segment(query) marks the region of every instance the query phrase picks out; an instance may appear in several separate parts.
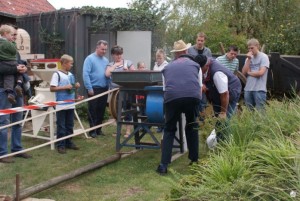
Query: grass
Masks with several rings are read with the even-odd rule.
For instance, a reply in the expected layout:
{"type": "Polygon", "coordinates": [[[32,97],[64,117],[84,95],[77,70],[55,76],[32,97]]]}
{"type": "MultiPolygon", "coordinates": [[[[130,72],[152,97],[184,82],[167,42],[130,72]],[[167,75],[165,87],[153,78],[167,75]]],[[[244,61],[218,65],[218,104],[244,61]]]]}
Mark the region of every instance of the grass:
{"type": "MultiPolygon", "coordinates": [[[[160,150],[143,150],[119,161],[76,178],[34,195],[34,197],[47,198],[58,200],[129,200],[217,200],[299,200],[300,186],[300,125],[300,100],[298,98],[292,101],[286,100],[282,102],[271,101],[265,113],[253,112],[244,110],[234,117],[230,123],[228,139],[220,144],[214,151],[209,151],[204,143],[206,138],[215,125],[216,119],[212,118],[207,118],[205,125],[200,128],[200,164],[188,167],[188,160],[186,155],[173,162],[170,167],[172,173],[165,176],[159,176],[155,171],[160,159],[160,150]],[[289,196],[292,191],[296,192],[296,199],[289,196]]],[[[65,155],[61,155],[47,147],[30,152],[35,157],[29,160],[19,159],[13,164],[0,164],[0,194],[14,194],[15,174],[19,173],[21,177],[22,189],[31,186],[57,176],[65,174],[80,167],[102,160],[115,153],[115,138],[110,135],[116,131],[116,127],[111,125],[104,128],[106,136],[93,139],[87,139],[82,136],[77,137],[73,140],[81,149],[77,151],[70,151],[65,155]]],[[[45,141],[35,139],[24,138],[23,142],[26,147],[32,147],[45,141]]],[[[123,148],[122,151],[129,151],[131,148],[123,148]]],[[[161,134],[156,134],[159,138],[161,134]]]]}
{"type": "Polygon", "coordinates": [[[265,112],[252,112],[245,110],[231,120],[228,139],[218,145],[217,149],[210,153],[208,158],[202,161],[202,163],[193,167],[193,173],[189,175],[177,175],[177,179],[173,181],[173,186],[172,193],[169,198],[173,200],[216,200],[214,201],[233,200],[300,200],[300,173],[299,169],[300,159],[300,116],[299,97],[293,100],[286,100],[282,102],[275,101],[271,101],[265,112]],[[297,193],[295,199],[289,195],[293,191],[297,193]]]}
{"type": "MultiPolygon", "coordinates": [[[[145,149],[112,164],[80,176],[49,189],[34,195],[32,197],[53,199],[58,201],[93,200],[159,200],[163,199],[165,195],[169,193],[171,189],[171,185],[168,179],[174,177],[170,174],[164,177],[158,175],[155,170],[160,160],[160,150],[149,150],[145,149]]],[[[27,188],[58,176],[62,175],[86,165],[102,160],[116,153],[115,150],[115,139],[112,135],[116,130],[116,126],[110,125],[103,129],[105,136],[90,139],[86,139],[83,134],[72,139],[80,147],[79,151],[70,150],[64,155],[59,154],[55,151],[50,150],[49,146],[38,149],[30,152],[34,158],[27,160],[20,158],[15,158],[15,163],[11,164],[0,164],[0,194],[11,195],[15,193],[15,175],[19,174],[21,178],[21,189],[27,188]]],[[[187,154],[172,163],[171,168],[178,172],[185,174],[189,173],[187,154]]],[[[45,142],[44,140],[23,137],[23,145],[28,148],[38,145],[45,142]]],[[[206,154],[207,150],[206,146],[200,146],[202,158],[206,154]]],[[[125,148],[120,151],[129,151],[133,148],[125,148]]],[[[156,134],[159,140],[161,134],[156,134]]]]}

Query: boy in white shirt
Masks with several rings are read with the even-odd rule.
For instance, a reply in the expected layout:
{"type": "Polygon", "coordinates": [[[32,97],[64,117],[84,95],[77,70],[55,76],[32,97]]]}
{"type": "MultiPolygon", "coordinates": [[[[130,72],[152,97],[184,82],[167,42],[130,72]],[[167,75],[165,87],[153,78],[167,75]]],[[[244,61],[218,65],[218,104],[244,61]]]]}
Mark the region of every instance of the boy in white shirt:
{"type": "MultiPolygon", "coordinates": [[[[70,71],[73,65],[73,58],[66,54],[61,57],[61,70],[54,73],[51,80],[50,87],[51,92],[56,92],[56,101],[75,100],[75,90],[81,86],[77,81],[75,84],[75,79],[73,74],[70,71]]],[[[63,110],[56,112],[57,136],[57,139],[73,134],[74,120],[74,112],[75,106],[71,106],[63,110]]],[[[57,142],[56,146],[59,154],[65,154],[67,149],[79,150],[79,148],[72,142],[71,138],[70,138],[57,142]]],[[[73,104],[73,102],[66,102],[68,103],[61,104],[56,106],[56,109],[60,109],[67,106],[69,104],[73,104]]]]}

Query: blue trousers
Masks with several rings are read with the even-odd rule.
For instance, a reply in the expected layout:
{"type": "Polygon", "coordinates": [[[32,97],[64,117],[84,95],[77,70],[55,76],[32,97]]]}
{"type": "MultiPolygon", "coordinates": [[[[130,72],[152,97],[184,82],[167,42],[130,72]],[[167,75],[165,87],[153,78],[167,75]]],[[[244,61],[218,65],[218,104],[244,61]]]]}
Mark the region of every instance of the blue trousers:
{"type": "Polygon", "coordinates": [[[169,164],[171,160],[173,144],[175,136],[175,133],[177,129],[177,122],[179,121],[181,113],[185,113],[186,121],[185,131],[188,149],[189,151],[188,158],[192,161],[197,161],[199,157],[199,147],[198,124],[196,119],[198,115],[199,109],[199,99],[193,98],[179,98],[181,99],[176,99],[172,101],[165,103],[165,124],[163,140],[162,145],[162,151],[161,164],[165,165],[169,164]]]}
{"type": "MultiPolygon", "coordinates": [[[[12,126],[11,131],[11,152],[15,152],[23,150],[22,149],[21,138],[22,128],[21,124],[16,125],[12,126]]],[[[13,105],[9,103],[7,98],[7,94],[3,88],[0,88],[0,109],[6,109],[23,106],[23,97],[20,97],[16,96],[16,104],[13,104],[13,105]]],[[[8,153],[8,139],[7,141],[8,135],[7,137],[8,132],[8,128],[5,128],[0,130],[0,156],[5,155],[8,153]]],[[[14,122],[21,121],[23,118],[23,112],[20,112],[9,115],[6,115],[0,116],[0,126],[4,126],[9,124],[11,119],[12,124],[14,122]]]]}
{"type": "Polygon", "coordinates": [[[247,107],[248,108],[253,110],[255,107],[258,110],[263,110],[266,103],[266,96],[267,98],[266,92],[262,91],[244,91],[244,94],[245,104],[247,107]]]}
{"type": "MultiPolygon", "coordinates": [[[[56,112],[56,116],[57,134],[57,139],[73,134],[74,122],[74,109],[66,109],[68,110],[63,110],[56,112]]],[[[70,147],[72,144],[71,138],[70,138],[63,140],[56,143],[56,146],[59,147],[70,147]]]]}

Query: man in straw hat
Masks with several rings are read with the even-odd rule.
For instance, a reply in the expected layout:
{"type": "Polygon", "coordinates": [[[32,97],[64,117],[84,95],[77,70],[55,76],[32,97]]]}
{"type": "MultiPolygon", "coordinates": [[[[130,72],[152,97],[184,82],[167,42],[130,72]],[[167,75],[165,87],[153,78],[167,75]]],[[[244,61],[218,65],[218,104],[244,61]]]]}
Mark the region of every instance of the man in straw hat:
{"type": "Polygon", "coordinates": [[[177,123],[182,113],[184,113],[186,117],[186,123],[185,130],[189,154],[188,156],[191,162],[198,162],[198,151],[199,147],[198,138],[198,124],[196,120],[197,119],[199,103],[201,98],[201,83],[198,77],[202,77],[200,66],[190,58],[181,56],[187,54],[187,50],[192,44],[186,44],[184,41],[180,40],[174,43],[174,47],[172,51],[175,55],[175,59],[166,66],[162,71],[164,78],[164,83],[165,89],[164,93],[165,125],[162,147],[162,152],[161,161],[156,171],[161,174],[166,174],[168,165],[171,161],[172,150],[175,133],[177,129],[177,123]]]}

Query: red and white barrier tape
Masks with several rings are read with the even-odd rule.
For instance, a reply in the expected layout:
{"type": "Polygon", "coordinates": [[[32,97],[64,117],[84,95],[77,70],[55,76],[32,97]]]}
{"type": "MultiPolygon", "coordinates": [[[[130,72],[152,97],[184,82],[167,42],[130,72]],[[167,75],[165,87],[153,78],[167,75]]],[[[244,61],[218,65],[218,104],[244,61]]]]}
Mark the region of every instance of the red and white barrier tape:
{"type": "Polygon", "coordinates": [[[53,102],[55,101],[47,102],[43,103],[34,105],[30,105],[19,107],[6,109],[0,110],[0,116],[11,114],[19,112],[21,112],[29,110],[40,109],[46,107],[50,107],[62,104],[69,103],[73,103],[77,100],[72,99],[74,100],[68,100],[53,102]]]}

